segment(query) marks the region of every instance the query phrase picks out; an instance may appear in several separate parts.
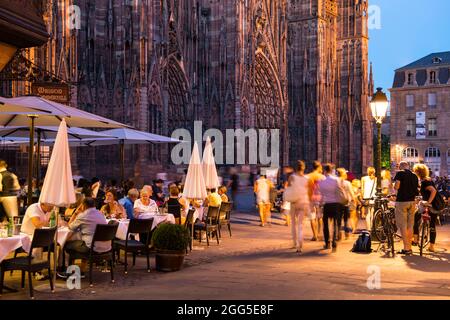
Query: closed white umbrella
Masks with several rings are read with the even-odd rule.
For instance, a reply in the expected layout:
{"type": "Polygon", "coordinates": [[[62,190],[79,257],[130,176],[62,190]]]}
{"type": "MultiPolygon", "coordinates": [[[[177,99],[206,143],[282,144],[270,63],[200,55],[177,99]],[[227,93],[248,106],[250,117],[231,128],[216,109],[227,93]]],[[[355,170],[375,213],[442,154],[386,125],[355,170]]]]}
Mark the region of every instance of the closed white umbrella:
{"type": "Polygon", "coordinates": [[[66,207],[76,202],[75,192],[73,182],[67,128],[64,118],[61,122],[57,136],[54,145],[41,193],[39,201],[43,203],[53,204],[58,207],[66,207]]]}
{"type": "MultiPolygon", "coordinates": [[[[47,203],[56,206],[56,228],[58,225],[59,211],[59,207],[67,207],[76,202],[75,190],[74,189],[68,140],[68,135],[66,123],[64,119],[62,119],[55,142],[40,196],[39,201],[41,203],[47,203]]],[[[57,251],[57,231],[56,233],[54,247],[54,269],[53,280],[56,285],[57,251]]]]}
{"type": "Polygon", "coordinates": [[[203,200],[207,197],[207,193],[204,178],[197,142],[195,142],[192,152],[183,191],[183,196],[188,199],[199,199],[203,200]]]}
{"type": "Polygon", "coordinates": [[[206,143],[203,155],[202,166],[203,172],[206,188],[211,189],[215,189],[219,187],[219,181],[217,173],[213,151],[211,142],[210,137],[208,137],[206,143]]]}

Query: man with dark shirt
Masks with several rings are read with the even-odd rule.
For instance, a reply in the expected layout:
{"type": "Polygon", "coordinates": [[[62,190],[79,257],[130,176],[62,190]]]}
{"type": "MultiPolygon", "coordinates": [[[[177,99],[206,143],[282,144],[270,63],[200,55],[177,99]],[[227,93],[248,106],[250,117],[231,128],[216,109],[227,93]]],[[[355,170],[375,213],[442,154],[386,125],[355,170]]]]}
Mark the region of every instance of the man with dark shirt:
{"type": "Polygon", "coordinates": [[[419,194],[418,188],[419,184],[418,177],[411,171],[408,162],[401,162],[399,166],[400,171],[397,174],[394,179],[395,183],[395,188],[397,191],[397,196],[395,209],[396,223],[401,233],[403,239],[404,249],[400,253],[402,254],[411,255],[412,251],[411,247],[412,243],[415,208],[415,199],[419,194]]]}
{"type": "Polygon", "coordinates": [[[165,200],[165,198],[163,192],[163,180],[161,179],[157,179],[153,181],[153,187],[152,185],[153,192],[153,196],[150,198],[153,200],[157,203],[158,206],[162,206],[164,204],[165,200]]]}

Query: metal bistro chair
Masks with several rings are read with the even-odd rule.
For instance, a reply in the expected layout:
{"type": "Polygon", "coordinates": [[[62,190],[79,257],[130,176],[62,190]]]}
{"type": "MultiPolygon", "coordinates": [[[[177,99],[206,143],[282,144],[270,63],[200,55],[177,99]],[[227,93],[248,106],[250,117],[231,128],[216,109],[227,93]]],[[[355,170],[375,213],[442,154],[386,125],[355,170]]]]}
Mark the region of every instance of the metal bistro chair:
{"type": "Polygon", "coordinates": [[[198,222],[194,224],[194,231],[199,231],[200,233],[199,240],[201,244],[202,232],[203,231],[207,232],[206,233],[207,244],[209,247],[209,238],[210,234],[215,234],[217,240],[217,244],[219,244],[218,226],[219,218],[219,207],[217,207],[209,206],[208,209],[206,219],[204,222],[198,222]]]}
{"type": "Polygon", "coordinates": [[[50,229],[36,229],[34,232],[33,238],[30,249],[29,254],[26,256],[17,257],[5,260],[0,264],[0,296],[3,292],[4,277],[5,271],[22,270],[21,283],[21,287],[24,288],[25,284],[25,272],[28,272],[29,287],[30,293],[30,298],[34,299],[32,279],[32,273],[38,272],[44,269],[48,269],[50,286],[52,292],[54,291],[53,280],[50,264],[50,250],[47,254],[47,259],[37,259],[32,256],[33,249],[40,248],[44,249],[50,247],[54,240],[56,228],[52,228],[50,229]]]}
{"type": "Polygon", "coordinates": [[[192,250],[192,244],[194,232],[194,218],[195,208],[191,208],[188,212],[186,218],[186,220],[184,224],[185,228],[187,228],[189,232],[190,239],[189,244],[189,248],[191,252],[192,250]]]}
{"type": "Polygon", "coordinates": [[[93,287],[93,277],[92,279],[93,264],[106,260],[110,263],[111,282],[115,282],[114,278],[113,269],[113,261],[114,259],[113,254],[114,252],[113,247],[113,243],[118,228],[118,224],[116,221],[115,223],[105,224],[97,224],[95,232],[92,241],[91,247],[88,252],[84,253],[71,250],[65,250],[69,255],[69,265],[73,264],[74,260],[79,259],[88,260],[89,266],[89,278],[90,286],[93,287]],[[101,242],[105,242],[109,241],[111,244],[111,249],[105,252],[97,252],[93,249],[96,242],[101,242]]]}
{"type": "Polygon", "coordinates": [[[125,256],[124,273],[127,274],[128,272],[128,253],[131,252],[133,253],[133,266],[135,266],[136,256],[137,252],[141,252],[146,254],[147,262],[147,271],[150,272],[150,260],[149,256],[150,252],[149,243],[151,238],[150,235],[154,218],[148,219],[131,219],[128,228],[126,236],[126,240],[120,240],[116,239],[114,242],[114,249],[117,253],[120,261],[120,250],[125,251],[125,256]],[[145,243],[130,238],[130,234],[146,234],[145,243]]]}
{"type": "Polygon", "coordinates": [[[220,207],[219,216],[219,236],[221,239],[221,226],[223,225],[227,225],[229,231],[230,237],[232,236],[231,229],[231,223],[230,218],[231,220],[231,214],[233,206],[233,202],[222,202],[220,207]]]}

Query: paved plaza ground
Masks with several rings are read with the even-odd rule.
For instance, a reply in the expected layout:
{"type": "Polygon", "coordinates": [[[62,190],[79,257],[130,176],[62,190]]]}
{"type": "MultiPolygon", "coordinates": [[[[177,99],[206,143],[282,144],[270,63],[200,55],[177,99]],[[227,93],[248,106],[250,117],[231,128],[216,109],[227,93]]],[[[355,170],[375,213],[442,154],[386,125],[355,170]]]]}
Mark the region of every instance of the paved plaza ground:
{"type": "MultiPolygon", "coordinates": [[[[95,272],[94,287],[90,289],[87,279],[83,280],[81,290],[69,290],[58,289],[54,294],[41,290],[35,294],[37,299],[180,299],[184,300],[207,299],[248,299],[255,300],[288,299],[318,299],[450,299],[450,225],[438,227],[437,253],[419,256],[416,246],[414,255],[407,257],[398,255],[394,258],[387,257],[381,252],[374,252],[369,255],[349,252],[356,237],[340,242],[336,253],[322,250],[323,242],[310,242],[311,235],[309,222],[305,219],[305,241],[303,254],[299,256],[291,249],[290,228],[286,227],[278,214],[274,214],[273,225],[263,228],[259,226],[258,217],[251,204],[241,208],[233,215],[232,238],[224,231],[220,245],[212,240],[208,248],[205,242],[199,244],[197,240],[193,251],[186,257],[184,267],[180,272],[166,273],[154,271],[146,273],[145,258],[139,257],[136,266],[124,277],[122,265],[116,267],[116,284],[109,283],[109,273],[95,272]],[[381,270],[381,289],[370,290],[367,286],[367,281],[373,268],[381,270]]],[[[6,293],[0,299],[28,299],[28,289],[15,293],[6,293]]],[[[13,278],[7,275],[6,284],[17,287],[20,283],[18,271],[13,278]]],[[[47,287],[49,282],[36,282],[34,286],[47,287]]],[[[397,242],[397,247],[401,250],[401,244],[397,242]]]]}

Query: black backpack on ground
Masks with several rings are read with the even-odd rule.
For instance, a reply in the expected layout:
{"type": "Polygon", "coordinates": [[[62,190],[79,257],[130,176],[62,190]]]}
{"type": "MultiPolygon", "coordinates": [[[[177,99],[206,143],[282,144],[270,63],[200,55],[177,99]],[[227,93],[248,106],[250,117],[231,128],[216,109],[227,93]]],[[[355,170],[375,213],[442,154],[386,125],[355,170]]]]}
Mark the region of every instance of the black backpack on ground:
{"type": "Polygon", "coordinates": [[[354,243],[353,247],[351,251],[353,252],[362,253],[370,253],[372,252],[371,245],[371,237],[369,232],[367,231],[363,231],[359,236],[355,243],[354,243]]]}

